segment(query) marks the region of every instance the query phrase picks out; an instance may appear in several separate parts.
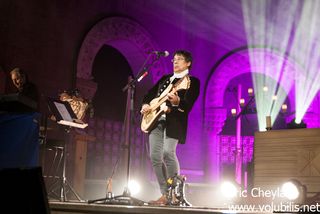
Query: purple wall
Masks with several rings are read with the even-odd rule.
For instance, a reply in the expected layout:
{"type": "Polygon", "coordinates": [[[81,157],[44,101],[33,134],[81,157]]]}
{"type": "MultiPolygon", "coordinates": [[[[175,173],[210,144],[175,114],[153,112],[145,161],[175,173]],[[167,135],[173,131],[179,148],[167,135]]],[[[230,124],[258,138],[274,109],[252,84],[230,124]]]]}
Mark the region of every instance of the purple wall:
{"type": "MultiPolygon", "coordinates": [[[[215,133],[212,137],[210,133],[214,128],[214,124],[210,125],[206,124],[211,118],[203,118],[204,112],[206,108],[205,104],[206,96],[210,96],[211,91],[216,85],[210,85],[217,65],[221,64],[226,55],[237,49],[248,45],[244,27],[242,12],[241,1],[235,0],[199,0],[195,1],[181,0],[162,1],[156,0],[107,0],[103,1],[95,0],[88,1],[84,0],[56,1],[24,1],[14,0],[0,2],[0,64],[7,73],[15,67],[21,67],[28,71],[32,80],[38,84],[44,96],[54,96],[59,90],[74,87],[76,83],[77,65],[78,54],[83,41],[90,30],[96,23],[105,18],[116,16],[125,17],[139,24],[149,33],[152,40],[161,50],[168,50],[171,54],[177,49],[188,49],[194,54],[194,64],[191,73],[199,78],[201,82],[201,94],[191,113],[188,140],[186,145],[179,147],[178,153],[183,171],[192,177],[191,181],[200,182],[209,181],[215,181],[219,179],[219,158],[218,154],[221,149],[218,145],[219,141],[215,133]]],[[[227,87],[230,80],[228,70],[233,68],[220,69],[220,74],[224,72],[225,79],[221,79],[227,87]]],[[[162,60],[167,73],[171,72],[171,56],[162,60]]],[[[312,108],[319,112],[319,102],[315,102],[312,108]]],[[[228,103],[224,103],[223,107],[227,108],[228,103]]],[[[223,98],[225,91],[220,91],[223,98]]],[[[143,91],[136,95],[142,95],[143,91]]],[[[235,131],[231,128],[230,132],[235,131]]]]}

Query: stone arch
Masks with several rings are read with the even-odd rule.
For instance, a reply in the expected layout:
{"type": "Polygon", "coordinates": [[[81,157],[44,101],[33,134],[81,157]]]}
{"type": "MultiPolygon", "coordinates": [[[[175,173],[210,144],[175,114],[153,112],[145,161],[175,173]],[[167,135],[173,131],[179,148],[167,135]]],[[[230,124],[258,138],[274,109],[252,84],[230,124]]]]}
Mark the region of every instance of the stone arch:
{"type": "Polygon", "coordinates": [[[265,48],[250,48],[250,50],[246,47],[234,51],[226,55],[213,69],[205,87],[204,106],[204,123],[209,136],[208,139],[212,139],[219,134],[223,126],[227,116],[227,110],[223,106],[224,91],[225,91],[230,80],[239,75],[253,71],[258,73],[262,73],[272,78],[274,74],[272,72],[277,69],[278,71],[280,64],[284,70],[283,74],[282,81],[279,83],[288,94],[290,101],[290,106],[294,106],[294,95],[290,93],[294,80],[295,74],[300,68],[291,60],[276,52],[265,48]],[[267,70],[259,63],[250,62],[250,55],[257,59],[263,58],[266,61],[270,62],[270,66],[267,70]],[[285,59],[285,65],[282,64],[285,59]]]}
{"type": "MultiPolygon", "coordinates": [[[[77,61],[77,79],[76,86],[81,90],[85,97],[91,99],[94,95],[97,89],[97,85],[92,79],[92,74],[91,76],[93,62],[97,53],[103,45],[109,45],[117,49],[125,56],[129,63],[135,76],[139,71],[140,67],[143,63],[151,51],[159,49],[147,31],[140,25],[136,22],[130,19],[122,17],[112,17],[110,18],[106,18],[100,21],[92,27],[85,37],[80,49],[77,61]]],[[[165,65],[159,61],[153,65],[151,69],[152,79],[153,82],[157,81],[166,71],[165,65]]]]}
{"type": "MultiPolygon", "coordinates": [[[[273,79],[273,70],[277,69],[278,71],[280,65],[283,71],[281,81],[277,83],[285,90],[289,98],[291,108],[291,112],[295,112],[295,90],[293,90],[294,82],[297,74],[304,70],[299,64],[292,59],[277,52],[266,48],[251,47],[253,48],[246,47],[237,49],[227,54],[214,66],[206,83],[204,91],[203,107],[204,111],[203,113],[204,133],[205,137],[210,153],[208,153],[210,157],[210,167],[215,170],[215,174],[209,175],[214,179],[219,179],[220,169],[219,152],[220,146],[218,142],[220,142],[219,134],[223,128],[227,115],[227,110],[224,106],[224,93],[226,90],[230,81],[237,76],[251,72],[262,73],[273,79]],[[266,61],[271,62],[267,64],[271,65],[267,70],[260,64],[256,62],[250,62],[250,57],[257,59],[263,58],[266,61]]],[[[308,125],[308,127],[319,127],[319,111],[317,107],[310,112],[307,112],[303,119],[308,125]]],[[[292,119],[291,116],[295,116],[294,114],[286,116],[287,122],[292,119]]]]}

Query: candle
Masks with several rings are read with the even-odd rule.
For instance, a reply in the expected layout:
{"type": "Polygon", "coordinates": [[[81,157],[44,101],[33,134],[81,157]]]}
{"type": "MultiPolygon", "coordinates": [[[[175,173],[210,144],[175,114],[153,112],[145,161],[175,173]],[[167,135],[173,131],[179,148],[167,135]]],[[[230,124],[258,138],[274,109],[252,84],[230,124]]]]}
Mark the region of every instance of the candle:
{"type": "Polygon", "coordinates": [[[243,107],[244,106],[245,100],[246,99],[242,98],[240,100],[240,106],[243,107]]]}
{"type": "Polygon", "coordinates": [[[230,110],[232,111],[231,112],[234,117],[236,114],[236,109],[234,108],[230,110]]]}
{"type": "Polygon", "coordinates": [[[281,108],[283,113],[285,113],[287,110],[287,104],[282,104],[282,107],[281,108]]]}
{"type": "Polygon", "coordinates": [[[272,126],[271,128],[271,116],[266,116],[266,128],[267,130],[271,130],[272,126]]]}

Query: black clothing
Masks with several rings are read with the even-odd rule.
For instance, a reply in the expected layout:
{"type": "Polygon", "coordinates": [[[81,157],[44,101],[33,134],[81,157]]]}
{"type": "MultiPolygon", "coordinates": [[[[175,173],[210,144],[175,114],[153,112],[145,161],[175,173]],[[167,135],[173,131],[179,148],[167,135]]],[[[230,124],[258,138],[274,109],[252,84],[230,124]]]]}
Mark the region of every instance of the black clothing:
{"type": "MultiPolygon", "coordinates": [[[[165,121],[166,128],[166,132],[167,136],[173,138],[178,139],[180,144],[184,144],[185,143],[188,121],[188,115],[194,103],[199,96],[200,86],[200,82],[198,78],[189,75],[190,79],[190,87],[187,89],[182,89],[177,92],[180,99],[179,106],[172,106],[168,100],[166,105],[172,109],[169,113],[166,113],[166,123],[165,121]]],[[[170,82],[169,80],[172,75],[166,75],[161,78],[148,92],[143,99],[143,104],[149,104],[152,100],[160,95],[164,89],[168,86],[170,82]]],[[[180,79],[173,80],[173,84],[178,80],[180,79]]]]}
{"type": "Polygon", "coordinates": [[[37,88],[36,85],[30,82],[28,82],[23,86],[23,90],[18,93],[22,95],[23,95],[31,99],[37,103],[39,103],[39,93],[37,88]]]}
{"type": "Polygon", "coordinates": [[[24,85],[22,90],[20,91],[18,90],[15,92],[22,96],[27,98],[31,101],[26,102],[28,103],[32,102],[32,106],[36,106],[32,108],[29,106],[28,105],[21,107],[21,112],[29,112],[38,111],[39,113],[40,107],[40,98],[38,90],[36,86],[36,85],[31,82],[26,82],[24,85]]]}

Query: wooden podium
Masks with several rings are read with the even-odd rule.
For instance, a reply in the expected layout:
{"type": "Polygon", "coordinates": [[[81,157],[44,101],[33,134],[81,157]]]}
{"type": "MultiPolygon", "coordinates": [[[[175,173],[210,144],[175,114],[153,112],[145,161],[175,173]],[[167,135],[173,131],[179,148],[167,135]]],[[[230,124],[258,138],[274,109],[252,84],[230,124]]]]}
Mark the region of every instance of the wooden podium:
{"type": "Polygon", "coordinates": [[[297,179],[303,184],[307,186],[308,192],[320,192],[320,129],[308,129],[305,128],[301,129],[274,130],[263,132],[255,132],[254,153],[254,187],[274,187],[279,186],[290,179],[297,179]]]}
{"type": "Polygon", "coordinates": [[[80,195],[84,195],[84,186],[86,171],[87,148],[87,143],[95,141],[96,138],[92,136],[86,135],[76,134],[74,137],[75,144],[74,163],[73,184],[73,186],[77,191],[80,195]]]}

